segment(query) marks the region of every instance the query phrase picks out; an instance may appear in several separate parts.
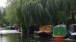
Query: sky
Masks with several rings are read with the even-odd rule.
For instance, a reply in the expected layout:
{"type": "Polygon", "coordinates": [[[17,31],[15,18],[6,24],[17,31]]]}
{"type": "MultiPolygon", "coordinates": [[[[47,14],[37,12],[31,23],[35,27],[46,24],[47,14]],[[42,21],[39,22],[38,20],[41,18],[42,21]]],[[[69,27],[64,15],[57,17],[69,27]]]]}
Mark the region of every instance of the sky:
{"type": "Polygon", "coordinates": [[[7,0],[0,0],[0,8],[1,6],[6,7],[6,4],[7,0]]]}

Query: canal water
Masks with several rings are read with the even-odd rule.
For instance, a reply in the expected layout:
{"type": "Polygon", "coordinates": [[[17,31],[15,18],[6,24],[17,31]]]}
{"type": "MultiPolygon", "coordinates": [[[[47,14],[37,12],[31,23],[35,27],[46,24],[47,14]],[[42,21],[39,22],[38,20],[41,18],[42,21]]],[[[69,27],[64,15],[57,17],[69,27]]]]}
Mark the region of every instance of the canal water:
{"type": "Polygon", "coordinates": [[[4,31],[0,31],[0,42],[21,42],[21,33],[15,30],[2,30],[4,31]]]}
{"type": "MultiPolygon", "coordinates": [[[[21,32],[19,32],[15,30],[2,30],[4,31],[0,31],[0,42],[22,42],[21,39],[21,32]]],[[[28,38],[24,41],[27,42],[54,42],[54,41],[50,39],[51,40],[47,39],[44,39],[31,37],[26,37],[28,38]]],[[[64,42],[76,42],[76,41],[68,39],[64,40],[64,42]]]]}

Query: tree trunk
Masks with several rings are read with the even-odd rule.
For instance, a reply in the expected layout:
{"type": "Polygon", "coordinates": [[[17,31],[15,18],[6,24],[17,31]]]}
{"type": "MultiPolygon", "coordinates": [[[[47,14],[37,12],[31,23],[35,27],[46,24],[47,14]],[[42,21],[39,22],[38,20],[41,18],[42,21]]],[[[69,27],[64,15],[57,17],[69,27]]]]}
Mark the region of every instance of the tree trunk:
{"type": "Polygon", "coordinates": [[[22,42],[26,42],[27,34],[27,30],[25,26],[23,24],[22,27],[22,42]]]}
{"type": "Polygon", "coordinates": [[[72,16],[72,20],[75,20],[75,11],[72,11],[72,15],[71,13],[72,16]]]}

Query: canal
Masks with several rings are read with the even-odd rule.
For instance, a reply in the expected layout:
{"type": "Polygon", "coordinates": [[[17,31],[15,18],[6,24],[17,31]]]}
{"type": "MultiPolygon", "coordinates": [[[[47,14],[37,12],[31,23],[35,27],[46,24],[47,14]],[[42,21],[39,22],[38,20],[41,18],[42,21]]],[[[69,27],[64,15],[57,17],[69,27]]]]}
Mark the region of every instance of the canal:
{"type": "Polygon", "coordinates": [[[1,30],[0,33],[0,42],[21,42],[21,32],[19,32],[15,30],[1,30]]]}
{"type": "MultiPolygon", "coordinates": [[[[19,32],[15,30],[4,30],[0,31],[0,42],[22,42],[21,39],[21,32],[19,32]]],[[[26,37],[28,38],[23,42],[54,42],[54,40],[52,39],[45,39],[32,37],[28,36],[30,37],[26,37]]],[[[65,39],[64,42],[76,42],[75,40],[67,39],[65,39]]]]}

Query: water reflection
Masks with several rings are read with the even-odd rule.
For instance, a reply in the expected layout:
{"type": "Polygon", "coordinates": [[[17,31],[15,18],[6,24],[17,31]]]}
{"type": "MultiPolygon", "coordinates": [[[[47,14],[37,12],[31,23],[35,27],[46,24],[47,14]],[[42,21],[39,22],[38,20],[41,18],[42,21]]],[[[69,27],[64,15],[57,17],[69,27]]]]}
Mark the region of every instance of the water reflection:
{"type": "Polygon", "coordinates": [[[20,42],[21,35],[19,34],[21,33],[16,33],[18,32],[14,33],[6,33],[4,34],[0,33],[0,42],[20,42]]]}
{"type": "MultiPolygon", "coordinates": [[[[54,42],[53,37],[52,39],[48,39],[40,38],[29,37],[26,39],[27,40],[23,42],[54,42]]],[[[69,39],[65,39],[64,42],[76,42],[76,40],[69,39]]]]}
{"type": "MultiPolygon", "coordinates": [[[[20,42],[21,41],[21,37],[20,33],[8,33],[6,34],[0,34],[0,42],[20,42]]],[[[29,37],[31,36],[27,37],[28,38],[24,41],[27,42],[54,42],[54,40],[52,39],[47,38],[49,39],[40,38],[31,37],[29,37]]],[[[68,40],[64,40],[64,42],[76,42],[75,40],[69,40],[71,39],[68,40]]]]}

